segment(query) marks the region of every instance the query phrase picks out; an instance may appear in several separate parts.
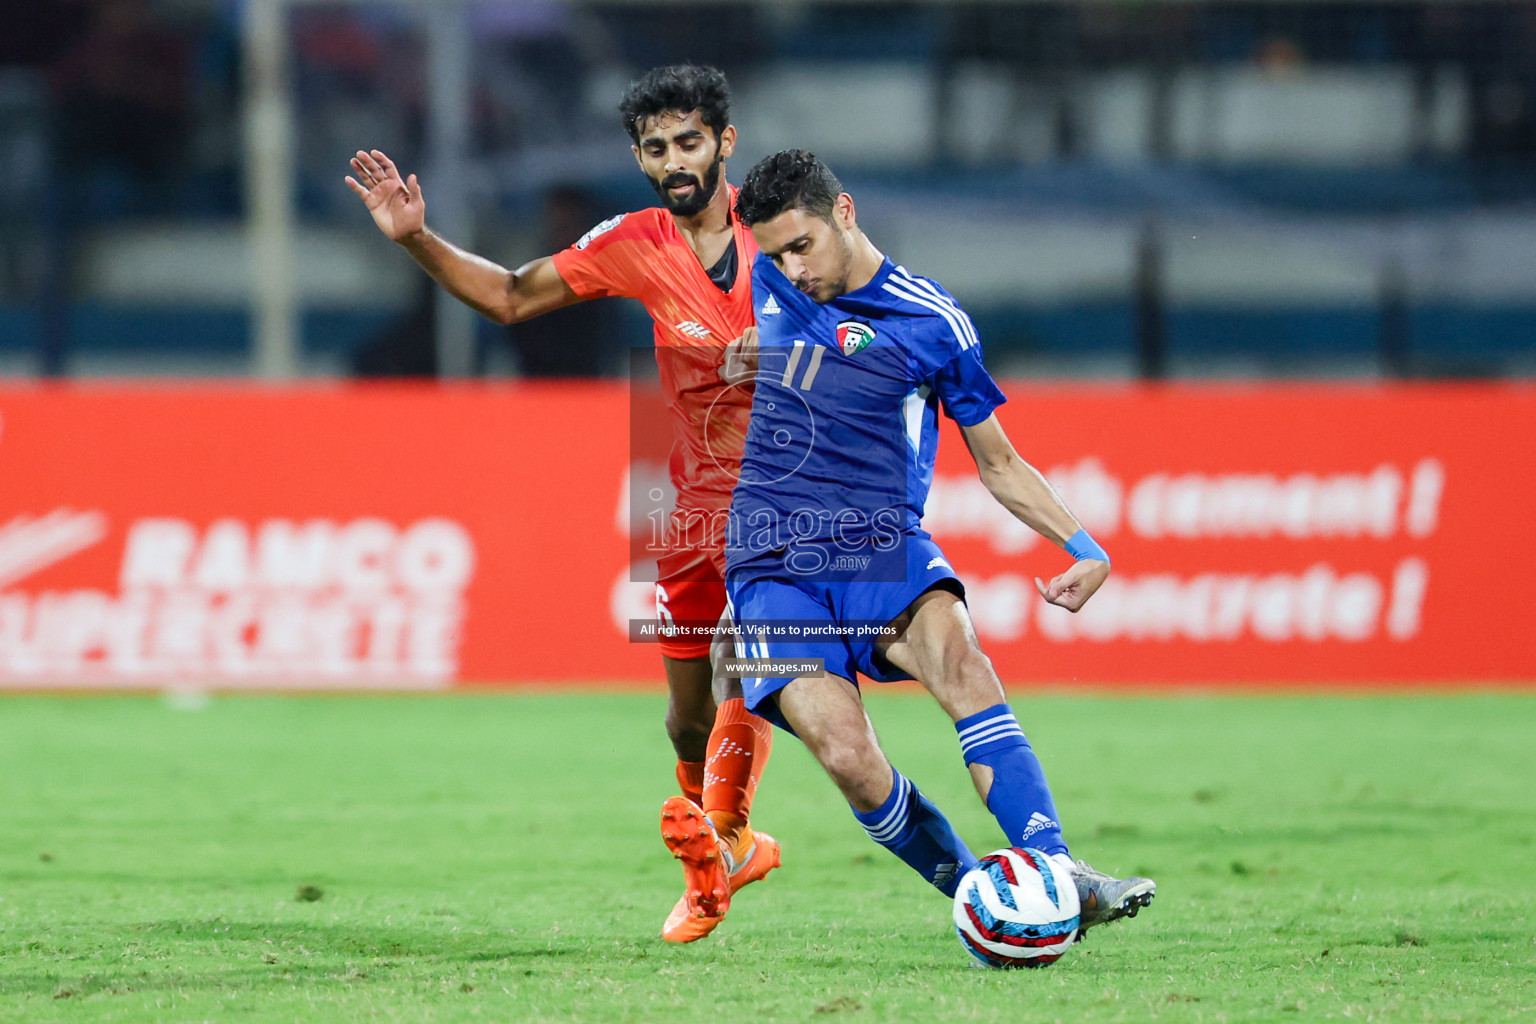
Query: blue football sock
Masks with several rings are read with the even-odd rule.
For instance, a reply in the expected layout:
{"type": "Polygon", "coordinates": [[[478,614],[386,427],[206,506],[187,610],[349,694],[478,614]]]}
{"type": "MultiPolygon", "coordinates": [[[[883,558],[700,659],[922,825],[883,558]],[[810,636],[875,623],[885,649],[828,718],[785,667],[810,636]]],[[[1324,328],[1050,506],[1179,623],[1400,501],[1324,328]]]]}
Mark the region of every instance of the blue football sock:
{"type": "Polygon", "coordinates": [[[881,806],[869,812],[853,811],[854,815],[871,838],[894,853],[947,896],[953,897],[960,877],[976,863],[976,859],[940,811],[920,793],[914,785],[893,768],[893,785],[891,794],[881,806]]]}
{"type": "Polygon", "coordinates": [[[993,780],[986,802],[1012,846],[1037,848],[1048,854],[1068,852],[1055,806],[1041,766],[1009,706],[1004,702],[958,721],[956,727],[966,765],[981,764],[993,769],[993,780]]]}

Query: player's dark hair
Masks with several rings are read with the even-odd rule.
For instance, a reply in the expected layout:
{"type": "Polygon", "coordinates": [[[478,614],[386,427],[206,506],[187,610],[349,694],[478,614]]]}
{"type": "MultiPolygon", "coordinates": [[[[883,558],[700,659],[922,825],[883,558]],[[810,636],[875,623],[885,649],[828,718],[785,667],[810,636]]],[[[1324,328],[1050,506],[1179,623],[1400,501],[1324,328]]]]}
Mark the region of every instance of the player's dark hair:
{"type": "Polygon", "coordinates": [[[725,75],[715,67],[681,64],[654,68],[629,85],[622,96],[619,107],[626,129],[636,144],[640,141],[641,127],[647,119],[672,111],[686,113],[697,110],[705,124],[712,129],[718,139],[729,122],[730,91],[725,75]]]}
{"type": "Polygon", "coordinates": [[[748,173],[739,192],[735,209],[738,217],[747,227],[769,220],[790,209],[802,209],[830,223],[838,196],[844,192],[843,185],[827,166],[813,154],[804,150],[792,149],[778,152],[759,161],[748,173]]]}

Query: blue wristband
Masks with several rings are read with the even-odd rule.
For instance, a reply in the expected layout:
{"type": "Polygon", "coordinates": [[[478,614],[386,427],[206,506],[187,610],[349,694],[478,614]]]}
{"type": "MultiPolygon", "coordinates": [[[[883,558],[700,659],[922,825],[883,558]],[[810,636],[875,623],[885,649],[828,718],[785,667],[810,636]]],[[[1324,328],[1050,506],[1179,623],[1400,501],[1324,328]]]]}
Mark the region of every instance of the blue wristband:
{"type": "Polygon", "coordinates": [[[1096,559],[1109,563],[1109,557],[1102,547],[1084,529],[1080,529],[1066,541],[1065,548],[1067,552],[1073,556],[1075,560],[1096,559]]]}

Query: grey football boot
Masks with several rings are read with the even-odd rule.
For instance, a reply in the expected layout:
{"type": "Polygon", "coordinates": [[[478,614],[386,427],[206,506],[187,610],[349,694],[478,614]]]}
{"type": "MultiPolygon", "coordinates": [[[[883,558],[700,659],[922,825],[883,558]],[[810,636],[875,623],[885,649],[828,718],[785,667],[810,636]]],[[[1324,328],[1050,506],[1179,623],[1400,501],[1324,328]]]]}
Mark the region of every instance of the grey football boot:
{"type": "Polygon", "coordinates": [[[1118,879],[1097,870],[1082,860],[1074,860],[1072,870],[1072,875],[1077,887],[1081,905],[1079,936],[1092,927],[1114,921],[1124,917],[1133,917],[1143,908],[1149,906],[1156,892],[1156,883],[1152,879],[1140,877],[1118,879]]]}

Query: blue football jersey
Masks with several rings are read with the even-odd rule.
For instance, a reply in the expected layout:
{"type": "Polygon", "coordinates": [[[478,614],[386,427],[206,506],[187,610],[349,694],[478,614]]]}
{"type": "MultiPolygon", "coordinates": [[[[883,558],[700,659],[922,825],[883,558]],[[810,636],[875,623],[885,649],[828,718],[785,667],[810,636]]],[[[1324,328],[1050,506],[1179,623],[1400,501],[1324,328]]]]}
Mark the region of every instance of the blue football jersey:
{"type": "Polygon", "coordinates": [[[830,542],[847,551],[865,544],[890,547],[903,533],[918,531],[937,455],[939,408],[964,427],[980,423],[1006,400],[986,370],[975,327],[951,296],[933,281],[914,275],[886,259],[871,282],[823,306],[795,288],[767,256],[757,256],[752,277],[760,353],[755,396],[731,512],[728,563],[813,542],[830,542]]]}

